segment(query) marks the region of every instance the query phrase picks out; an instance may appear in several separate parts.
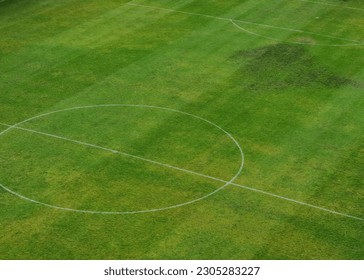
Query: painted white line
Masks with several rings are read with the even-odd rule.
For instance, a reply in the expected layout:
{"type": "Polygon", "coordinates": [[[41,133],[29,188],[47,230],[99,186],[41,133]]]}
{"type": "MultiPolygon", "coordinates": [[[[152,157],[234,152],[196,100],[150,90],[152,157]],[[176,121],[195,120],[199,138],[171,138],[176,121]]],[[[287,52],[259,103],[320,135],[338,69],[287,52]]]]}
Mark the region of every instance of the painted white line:
{"type": "MultiPolygon", "coordinates": [[[[326,34],[318,33],[296,29],[290,28],[271,25],[258,23],[249,21],[242,20],[223,17],[212,16],[210,15],[198,13],[187,12],[171,9],[166,8],[162,8],[154,6],[144,5],[131,3],[127,3],[127,5],[142,7],[150,9],[159,10],[178,13],[191,15],[204,17],[227,21],[231,22],[231,21],[254,25],[268,28],[272,28],[277,29],[289,31],[300,33],[303,33],[315,35],[319,36],[324,37],[346,41],[358,44],[359,45],[364,44],[364,42],[346,38],[338,37],[326,34]]],[[[342,45],[337,45],[340,46],[342,45]]]]}
{"type": "Polygon", "coordinates": [[[156,209],[144,210],[139,211],[115,212],[80,210],[56,206],[34,200],[26,197],[13,191],[1,184],[0,186],[7,191],[21,198],[31,202],[58,209],[63,210],[78,212],[98,214],[129,214],[153,212],[176,208],[197,202],[210,196],[216,193],[229,185],[235,186],[247,190],[259,193],[291,202],[304,206],[316,209],[337,215],[362,221],[364,221],[364,218],[359,217],[328,209],[323,207],[300,201],[294,199],[279,195],[259,189],[238,184],[233,182],[240,173],[237,174],[234,179],[229,181],[208,175],[167,164],[141,157],[118,151],[118,150],[107,148],[100,146],[56,135],[25,128],[16,125],[12,125],[1,123],[0,124],[9,128],[25,131],[74,143],[118,154],[139,160],[180,171],[186,173],[220,182],[225,184],[224,186],[205,196],[189,202],[168,207],[156,209]]]}
{"type": "Polygon", "coordinates": [[[37,201],[26,197],[13,191],[1,184],[0,187],[21,198],[29,201],[35,203],[54,208],[77,212],[100,214],[131,214],[153,212],[176,208],[194,203],[204,199],[222,190],[237,178],[243,170],[244,162],[244,155],[241,146],[233,136],[221,127],[214,123],[204,118],[178,110],[164,107],[147,105],[119,104],[103,104],[99,105],[93,105],[76,107],[59,110],[46,113],[36,116],[30,118],[13,125],[1,123],[0,124],[8,127],[5,131],[0,132],[0,136],[4,134],[12,129],[16,129],[30,132],[75,143],[78,144],[126,156],[139,160],[177,170],[187,173],[214,180],[225,184],[214,191],[196,199],[182,203],[166,207],[153,209],[149,209],[134,211],[113,212],[85,210],[66,208],[37,201]],[[205,122],[216,128],[226,134],[238,149],[241,159],[239,168],[235,175],[229,180],[218,179],[211,176],[163,163],[126,153],[92,144],[56,135],[24,128],[20,127],[20,125],[30,121],[56,113],[84,109],[96,108],[99,107],[133,107],[158,109],[168,111],[174,112],[195,118],[205,122]]]}
{"type": "Polygon", "coordinates": [[[298,0],[298,1],[311,3],[323,5],[331,6],[341,9],[349,9],[353,10],[364,11],[364,9],[360,8],[347,6],[343,5],[338,5],[325,2],[316,1],[302,0],[298,0]]]}
{"type": "Polygon", "coordinates": [[[275,38],[266,36],[253,32],[242,27],[234,22],[234,20],[231,20],[231,23],[237,28],[245,32],[246,33],[259,37],[279,42],[302,45],[319,46],[336,47],[355,46],[359,46],[363,44],[353,43],[355,44],[321,44],[305,42],[301,42],[289,41],[282,40],[275,38]]]}
{"type": "Polygon", "coordinates": [[[300,201],[283,196],[279,195],[269,192],[264,191],[259,189],[241,185],[239,184],[234,183],[230,183],[230,185],[236,186],[244,189],[256,192],[273,197],[281,199],[298,204],[312,208],[313,208],[334,214],[362,221],[364,221],[364,218],[359,217],[351,215],[336,211],[326,208],[308,203],[300,201]]]}
{"type": "Polygon", "coordinates": [[[160,7],[146,5],[133,3],[126,3],[126,5],[134,6],[138,7],[142,7],[150,9],[160,10],[169,12],[173,12],[178,13],[190,15],[211,18],[220,20],[224,20],[225,21],[230,19],[223,17],[219,17],[205,14],[189,12],[181,11],[173,9],[168,8],[164,8],[160,7]]]}
{"type": "MultiPolygon", "coordinates": [[[[271,37],[266,36],[253,32],[242,27],[235,23],[234,20],[231,20],[231,23],[237,28],[245,32],[246,33],[256,36],[271,40],[273,40],[279,42],[285,42],[285,41],[271,37]]],[[[297,44],[303,44],[305,45],[310,43],[296,42],[290,42],[288,43],[297,44]]]]}
{"type": "Polygon", "coordinates": [[[236,19],[229,19],[231,22],[231,20],[242,23],[246,24],[250,24],[268,28],[283,30],[295,32],[299,33],[303,33],[308,34],[315,35],[328,38],[341,40],[355,43],[359,44],[363,43],[359,41],[346,38],[339,37],[326,34],[312,32],[310,31],[306,31],[298,29],[289,28],[276,26],[264,24],[256,23],[255,22],[247,21],[236,19]]]}
{"type": "Polygon", "coordinates": [[[223,189],[223,188],[216,189],[216,190],[204,196],[194,200],[183,203],[170,206],[161,208],[150,209],[133,211],[103,211],[83,210],[70,208],[49,204],[42,202],[29,198],[11,190],[0,183],[0,187],[12,194],[24,200],[51,208],[59,210],[69,211],[78,213],[99,214],[113,215],[134,214],[151,213],[173,209],[195,203],[207,198],[213,195],[223,189]]]}
{"type": "Polygon", "coordinates": [[[182,168],[174,166],[169,164],[163,163],[153,160],[123,152],[113,149],[93,144],[88,143],[83,141],[76,140],[69,138],[53,134],[43,132],[35,130],[7,124],[0,122],[0,125],[2,125],[13,129],[25,131],[37,134],[70,142],[88,147],[94,148],[113,153],[121,155],[153,164],[173,169],[194,175],[210,179],[224,183],[226,183],[226,180],[220,179],[207,175],[197,172],[182,168]]]}

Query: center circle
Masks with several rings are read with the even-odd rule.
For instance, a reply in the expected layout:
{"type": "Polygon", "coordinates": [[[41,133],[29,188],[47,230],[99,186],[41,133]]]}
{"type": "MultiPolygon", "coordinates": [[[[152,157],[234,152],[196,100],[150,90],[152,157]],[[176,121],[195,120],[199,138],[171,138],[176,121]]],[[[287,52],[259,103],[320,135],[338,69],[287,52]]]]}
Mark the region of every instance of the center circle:
{"type": "MultiPolygon", "coordinates": [[[[221,184],[216,188],[198,197],[177,203],[172,204],[161,207],[155,207],[142,209],[117,211],[110,211],[87,209],[80,207],[75,207],[61,206],[62,203],[48,203],[38,199],[33,199],[30,194],[25,195],[20,191],[14,189],[14,184],[10,188],[8,183],[4,184],[0,183],[0,187],[12,194],[30,202],[57,209],[78,212],[100,214],[129,214],[151,212],[159,211],[176,208],[194,203],[206,198],[220,191],[233,182],[239,175],[243,169],[244,161],[244,155],[241,147],[235,138],[229,133],[221,127],[214,123],[206,119],[193,114],[174,109],[164,107],[147,105],[117,104],[102,104],[98,105],[81,106],[63,109],[41,114],[25,120],[11,126],[0,133],[1,138],[13,132],[18,133],[28,133],[37,137],[47,138],[47,141],[54,141],[64,142],[64,152],[71,154],[77,158],[84,156],[76,151],[68,151],[69,144],[79,147],[83,145],[83,149],[89,149],[87,154],[91,153],[90,158],[94,155],[92,153],[102,152],[104,162],[114,162],[118,160],[140,161],[149,166],[135,166],[133,170],[139,171],[142,177],[149,177],[155,170],[146,171],[143,169],[156,168],[158,172],[163,172],[172,171],[176,173],[188,175],[196,180],[198,179],[208,181],[209,184],[216,183],[221,184]],[[80,121],[75,123],[71,113],[76,112],[79,114],[79,118],[86,120],[96,119],[94,115],[90,115],[87,109],[108,109],[121,108],[130,109],[129,112],[132,116],[131,119],[134,117],[142,118],[145,114],[148,118],[147,121],[142,120],[143,125],[152,127],[149,123],[160,122],[159,118],[164,117],[163,121],[167,124],[167,128],[176,127],[181,130],[180,134],[174,135],[171,139],[176,141],[183,148],[183,141],[186,142],[181,134],[187,132],[192,134],[192,129],[187,130],[188,127],[184,127],[185,124],[178,122],[183,117],[189,117],[187,124],[199,126],[194,130],[199,130],[201,125],[204,129],[208,128],[211,130],[222,132],[225,138],[227,137],[229,141],[233,143],[235,147],[239,152],[240,163],[236,172],[231,178],[227,180],[197,171],[192,168],[186,168],[153,158],[149,158],[133,153],[126,152],[122,149],[114,149],[114,147],[108,147],[104,142],[95,144],[94,142],[90,142],[73,137],[66,136],[63,134],[50,132],[47,130],[29,128],[28,124],[34,124],[34,121],[43,128],[51,126],[52,130],[57,131],[62,128],[62,132],[70,127],[69,131],[80,129],[82,135],[82,130],[91,131],[90,133],[101,135],[106,137],[113,134],[110,133],[117,130],[119,126],[122,128],[122,123],[113,123],[116,127],[109,131],[104,127],[100,129],[101,125],[107,124],[110,114],[105,115],[101,114],[101,119],[97,119],[97,121],[91,122],[91,126],[87,127],[85,123],[80,121]],[[130,110],[139,109],[137,108],[146,110],[144,114],[135,114],[130,110]],[[55,117],[55,121],[45,122],[46,117],[51,117],[55,117]],[[164,116],[161,112],[172,114],[174,116],[164,116]],[[157,118],[153,117],[154,112],[158,112],[157,118]],[[89,151],[92,149],[99,151],[89,151]],[[162,168],[167,170],[159,170],[162,168]],[[62,121],[58,118],[61,117],[62,121]]],[[[153,129],[142,134],[151,134],[151,139],[157,139],[162,142],[167,138],[162,135],[153,135],[153,129]]],[[[60,185],[59,189],[64,190],[66,198],[67,194],[67,180],[60,180],[56,183],[60,185]]],[[[128,125],[137,128],[130,132],[134,138],[130,137],[133,140],[139,137],[136,123],[132,122],[128,125]]],[[[157,148],[158,155],[160,154],[168,156],[168,148],[165,154],[166,146],[159,149],[157,148]]],[[[112,189],[102,185],[103,191],[112,195],[112,189]]],[[[206,136],[210,144],[216,140],[210,138],[217,135],[212,134],[206,136]]],[[[171,178],[166,185],[169,186],[171,182],[178,182],[182,185],[177,179],[171,178]]],[[[71,174],[77,174],[77,170],[72,172],[69,170],[67,176],[76,176],[71,174]]],[[[39,186],[39,192],[44,189],[44,193],[48,191],[45,186],[39,186]]],[[[34,151],[30,155],[34,156],[37,151],[42,151],[43,146],[34,151]]],[[[59,176],[58,172],[52,175],[51,168],[47,172],[48,177],[50,172],[52,176],[59,176]]],[[[80,190],[80,195],[87,197],[89,194],[80,190]]],[[[48,145],[55,145],[52,143],[45,143],[44,151],[48,145]]],[[[30,183],[29,187],[37,187],[31,184],[31,180],[26,180],[30,183]]],[[[173,147],[169,150],[178,150],[178,146],[173,147]]],[[[118,173],[119,170],[114,166],[115,172],[110,174],[118,173]]],[[[57,154],[58,157],[63,156],[62,151],[57,154]]],[[[153,190],[150,190],[150,196],[152,197],[153,190]]],[[[188,154],[196,150],[186,151],[188,154]]],[[[193,157],[186,159],[186,162],[188,162],[193,157]]],[[[46,155],[40,158],[43,159],[48,157],[46,155]]],[[[11,176],[18,176],[10,172],[11,176]]],[[[21,177],[14,182],[21,181],[21,177]]],[[[17,156],[23,153],[18,151],[17,156]]],[[[22,156],[27,159],[27,154],[22,156]]],[[[25,141],[32,141],[25,138],[25,141]]],[[[67,155],[64,161],[68,160],[67,155]]],[[[120,197],[120,200],[127,199],[120,197]]],[[[132,188],[130,192],[135,192],[132,188]]],[[[109,202],[105,200],[105,205],[109,202]]],[[[197,164],[203,166],[206,164],[197,164]]],[[[181,193],[185,190],[182,188],[181,193]]],[[[116,141],[121,142],[117,138],[116,141]]],[[[133,181],[133,177],[129,180],[133,181]]],[[[201,134],[205,133],[202,130],[201,134]]],[[[90,164],[92,168],[92,161],[90,164]]],[[[27,190],[28,192],[32,193],[31,191],[27,190]]],[[[202,136],[198,138],[204,138],[202,136]]],[[[208,157],[206,160],[210,160],[208,157]]],[[[87,161],[87,159],[82,161],[87,161]]]]}

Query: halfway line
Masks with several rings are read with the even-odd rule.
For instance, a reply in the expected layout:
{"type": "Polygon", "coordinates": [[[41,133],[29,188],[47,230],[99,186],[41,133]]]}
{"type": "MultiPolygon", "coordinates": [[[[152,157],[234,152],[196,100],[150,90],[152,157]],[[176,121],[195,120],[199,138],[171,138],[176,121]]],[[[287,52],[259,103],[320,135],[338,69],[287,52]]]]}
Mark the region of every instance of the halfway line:
{"type": "Polygon", "coordinates": [[[168,164],[163,163],[142,157],[123,152],[114,149],[108,148],[93,144],[60,136],[43,132],[38,131],[17,126],[13,126],[5,123],[0,123],[0,125],[6,126],[9,128],[16,129],[33,133],[58,139],[63,140],[74,143],[102,150],[116,154],[119,154],[124,156],[154,164],[165,167],[192,174],[198,176],[210,179],[221,182],[225,183],[229,182],[222,179],[220,179],[207,175],[193,171],[185,169],[168,164]]]}
{"type": "Polygon", "coordinates": [[[7,124],[0,122],[0,125],[6,126],[6,127],[20,130],[25,131],[66,141],[102,150],[140,160],[150,163],[169,168],[195,175],[201,177],[206,178],[226,184],[242,188],[243,189],[259,193],[291,202],[323,211],[333,214],[362,221],[364,221],[364,218],[359,217],[339,212],[315,205],[282,196],[262,190],[255,188],[242,185],[204,174],[175,166],[148,159],[143,157],[137,156],[116,150],[89,143],[68,138],[52,134],[25,128],[7,124]]]}

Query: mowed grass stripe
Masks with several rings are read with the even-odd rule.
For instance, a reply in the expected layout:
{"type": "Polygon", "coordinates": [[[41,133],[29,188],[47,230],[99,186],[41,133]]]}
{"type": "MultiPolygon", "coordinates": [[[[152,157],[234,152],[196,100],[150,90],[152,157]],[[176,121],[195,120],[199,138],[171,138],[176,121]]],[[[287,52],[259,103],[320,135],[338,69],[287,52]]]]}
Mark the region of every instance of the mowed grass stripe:
{"type": "MultiPolygon", "coordinates": [[[[27,47],[4,57],[4,74],[0,79],[9,80],[17,84],[17,88],[9,87],[8,83],[3,83],[3,92],[18,91],[18,97],[24,99],[28,102],[36,102],[29,93],[36,95],[42,94],[47,96],[46,103],[42,104],[46,107],[70,96],[74,96],[75,92],[87,91],[92,87],[118,75],[130,65],[138,64],[163,52],[166,42],[170,43],[188,34],[192,30],[186,30],[176,36],[169,32],[166,36],[174,36],[163,41],[151,39],[151,45],[140,42],[134,42],[132,34],[141,32],[145,35],[143,39],[153,33],[150,29],[165,25],[161,19],[166,17],[162,14],[155,14],[144,21],[140,20],[146,12],[142,11],[135,16],[130,15],[134,22],[127,24],[131,27],[124,32],[123,36],[119,38],[119,32],[113,33],[114,28],[105,27],[107,23],[116,19],[120,20],[120,26],[125,25],[122,14],[128,12],[125,5],[121,5],[118,9],[103,13],[95,19],[91,18],[87,21],[68,29],[44,38],[39,42],[37,40],[27,47]],[[118,51],[110,54],[110,47],[116,44],[130,44],[130,49],[122,48],[118,51]],[[61,42],[68,42],[74,44],[81,44],[81,47],[70,47],[61,42]],[[49,94],[47,91],[50,85],[57,94],[49,94]],[[96,32],[100,36],[87,36],[96,32]],[[50,80],[50,83],[44,83],[44,80],[50,80]],[[96,65],[95,69],[89,65],[96,65]],[[105,34],[111,37],[106,39],[105,34]],[[157,24],[151,25],[151,21],[157,24]],[[131,43],[127,42],[131,37],[131,43]],[[13,75],[16,69],[17,74],[13,75]],[[100,68],[103,63],[104,67],[100,68]]],[[[9,95],[9,102],[14,98],[9,95]]]]}

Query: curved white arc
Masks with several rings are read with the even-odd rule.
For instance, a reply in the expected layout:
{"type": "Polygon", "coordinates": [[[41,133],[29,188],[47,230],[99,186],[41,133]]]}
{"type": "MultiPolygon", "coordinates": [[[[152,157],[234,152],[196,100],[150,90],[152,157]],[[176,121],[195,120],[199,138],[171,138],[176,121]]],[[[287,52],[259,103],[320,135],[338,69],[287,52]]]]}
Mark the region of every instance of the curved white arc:
{"type": "MultiPolygon", "coordinates": [[[[56,209],[61,210],[83,213],[96,214],[128,214],[149,213],[154,212],[171,209],[190,204],[197,202],[210,196],[214,194],[221,189],[218,189],[211,193],[205,196],[189,202],[175,205],[168,207],[156,209],[145,210],[133,211],[115,212],[99,211],[85,210],[81,210],[63,207],[52,205],[34,200],[17,193],[8,188],[1,184],[0,185],[1,187],[10,193],[21,198],[30,202],[56,209]]],[[[337,215],[362,221],[364,221],[364,218],[359,217],[336,211],[326,208],[308,203],[297,200],[269,192],[263,190],[234,183],[228,183],[228,182],[218,178],[210,177],[210,179],[221,182],[224,182],[230,185],[269,196],[277,198],[291,202],[304,206],[316,209],[337,215]]]]}
{"type": "Polygon", "coordinates": [[[79,213],[98,214],[118,215],[125,214],[136,214],[149,213],[168,210],[192,204],[207,198],[218,192],[222,189],[222,187],[204,196],[194,200],[183,203],[170,206],[162,208],[149,209],[132,211],[103,211],[83,210],[70,208],[53,205],[41,202],[24,196],[18,193],[11,190],[0,183],[0,187],[7,191],[8,192],[22,199],[27,201],[54,209],[67,211],[79,213]]]}
{"type": "MultiPolygon", "coordinates": [[[[271,25],[242,20],[223,17],[214,16],[205,14],[188,12],[181,11],[172,9],[146,5],[130,3],[125,4],[128,5],[147,8],[152,9],[165,11],[178,13],[191,15],[204,17],[211,18],[219,20],[240,22],[246,24],[250,24],[265,27],[296,32],[301,33],[305,33],[324,37],[341,40],[351,42],[354,44],[344,44],[330,45],[322,44],[319,46],[333,46],[337,47],[342,46],[359,46],[364,45],[364,42],[363,42],[356,40],[345,38],[330,35],[301,30],[297,29],[282,27],[271,25]]],[[[309,44],[307,45],[311,45],[313,44],[309,44]]],[[[271,39],[273,38],[268,38],[271,39]]],[[[314,44],[317,45],[319,44],[314,44]]]]}
{"type": "Polygon", "coordinates": [[[196,199],[182,203],[166,207],[160,208],[131,211],[121,211],[123,212],[115,211],[97,211],[66,208],[59,206],[52,205],[31,199],[24,196],[13,191],[1,184],[0,187],[17,196],[28,201],[46,206],[58,209],[78,212],[100,214],[131,214],[153,212],[171,209],[191,204],[206,198],[220,191],[230,184],[239,176],[243,169],[244,163],[244,155],[241,147],[237,140],[228,132],[216,124],[199,116],[174,109],[159,106],[132,104],[100,104],[96,105],[81,106],[63,109],[45,113],[32,117],[12,125],[1,123],[3,125],[9,127],[0,133],[0,136],[12,129],[17,129],[31,132],[83,145],[130,157],[136,159],[159,165],[195,175],[224,183],[225,184],[214,191],[196,199]],[[133,155],[115,150],[92,144],[56,135],[20,127],[18,126],[32,120],[33,120],[56,113],[89,108],[95,108],[97,107],[128,107],[151,108],[164,110],[179,113],[199,119],[215,127],[226,134],[233,142],[239,150],[241,158],[241,162],[238,170],[234,176],[229,181],[216,178],[211,176],[159,162],[138,156],[133,155]]]}
{"type": "MultiPolygon", "coordinates": [[[[342,47],[355,46],[359,46],[363,45],[362,43],[346,44],[321,44],[300,42],[288,41],[283,40],[267,36],[262,35],[251,31],[244,28],[234,22],[235,21],[231,19],[231,21],[230,22],[237,28],[249,34],[267,39],[279,42],[290,44],[307,45],[314,46],[318,46],[337,47],[342,47]]],[[[312,33],[310,34],[314,34],[316,33],[312,33]]],[[[304,32],[307,33],[309,32],[304,32]]]]}
{"type": "Polygon", "coordinates": [[[178,167],[173,165],[160,162],[143,157],[135,155],[109,148],[97,145],[82,141],[76,140],[69,138],[53,134],[42,132],[37,130],[29,129],[17,126],[13,126],[5,123],[0,123],[0,125],[6,126],[10,128],[29,132],[53,138],[62,140],[89,147],[98,149],[116,154],[122,155],[128,157],[146,162],[165,167],[173,169],[187,173],[214,180],[226,183],[226,180],[218,179],[209,175],[178,167]]]}
{"type": "Polygon", "coordinates": [[[122,104],[121,104],[101,104],[97,105],[82,106],[69,108],[45,113],[25,120],[12,125],[1,123],[0,124],[9,127],[1,132],[0,131],[0,136],[12,129],[17,129],[31,132],[76,143],[83,145],[92,147],[119,154],[148,162],[167,167],[190,173],[211,179],[211,176],[181,168],[142,157],[130,154],[112,149],[92,144],[85,142],[72,139],[61,136],[56,135],[38,131],[21,127],[18,126],[32,120],[36,119],[56,113],[82,109],[101,107],[131,107],[148,108],[152,108],[175,112],[196,118],[201,120],[215,127],[225,133],[233,142],[239,150],[241,157],[241,163],[238,172],[240,174],[243,168],[244,162],[244,154],[242,149],[240,145],[236,139],[228,132],[221,127],[210,121],[204,118],[188,113],[174,109],[164,107],[149,105],[122,104]]]}
{"type": "MultiPolygon", "coordinates": [[[[54,111],[40,115],[14,125],[10,125],[3,123],[0,124],[8,127],[7,131],[12,128],[18,129],[40,134],[47,136],[56,138],[95,148],[96,148],[130,157],[177,170],[223,183],[223,186],[208,194],[202,197],[183,203],[161,208],[132,211],[102,211],[82,210],[52,205],[31,199],[13,191],[0,183],[0,187],[12,194],[30,202],[56,209],[61,210],[83,213],[96,214],[129,214],[148,213],[172,209],[179,207],[188,205],[202,200],[211,196],[230,185],[276,198],[284,200],[308,207],[327,212],[333,214],[362,221],[364,221],[364,218],[332,210],[327,208],[312,204],[279,195],[256,188],[246,186],[232,182],[240,175],[243,168],[244,162],[244,156],[242,152],[242,163],[236,175],[229,181],[218,178],[193,171],[162,163],[126,153],[96,145],[55,135],[24,128],[18,126],[18,125],[27,121],[35,119],[39,117],[49,115],[56,112],[61,112],[85,108],[118,106],[137,107],[146,107],[163,109],[188,115],[190,115],[205,121],[218,128],[221,128],[213,123],[198,116],[173,109],[148,105],[136,105],[114,104],[107,104],[105,105],[94,105],[77,107],[54,111]]],[[[237,146],[241,152],[243,151],[237,141],[227,132],[226,132],[237,145],[237,146]]]]}
{"type": "Polygon", "coordinates": [[[230,19],[230,21],[242,22],[240,23],[255,25],[269,28],[290,31],[299,33],[303,33],[315,35],[319,36],[324,37],[341,40],[355,43],[359,45],[363,45],[364,43],[356,40],[345,38],[334,36],[326,34],[319,33],[297,29],[282,27],[275,26],[271,25],[263,24],[247,21],[236,19],[230,19]]]}

